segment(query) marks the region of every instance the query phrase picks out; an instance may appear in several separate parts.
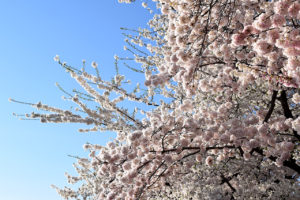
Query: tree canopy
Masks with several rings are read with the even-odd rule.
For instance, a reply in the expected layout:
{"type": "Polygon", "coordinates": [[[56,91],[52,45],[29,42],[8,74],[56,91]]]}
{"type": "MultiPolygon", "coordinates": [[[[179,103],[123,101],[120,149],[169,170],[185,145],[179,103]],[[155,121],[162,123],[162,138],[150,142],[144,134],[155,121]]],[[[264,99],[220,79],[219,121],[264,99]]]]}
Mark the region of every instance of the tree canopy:
{"type": "MultiPolygon", "coordinates": [[[[68,99],[77,105],[77,110],[63,110],[40,103],[30,104],[37,109],[49,112],[26,114],[28,118],[40,119],[44,123],[82,123],[92,126],[88,129],[80,129],[79,132],[94,131],[113,131],[117,133],[116,139],[105,146],[94,144],[85,144],[84,148],[90,151],[89,158],[79,158],[74,166],[79,175],[73,176],[66,174],[70,184],[80,183],[77,189],[66,187],[61,189],[54,186],[64,199],[192,199],[300,199],[299,177],[300,171],[300,109],[300,0],[277,0],[271,1],[249,0],[154,0],[160,13],[154,11],[148,29],[131,30],[124,29],[128,47],[124,48],[131,52],[136,63],[134,67],[127,65],[129,69],[145,74],[145,83],[137,86],[132,93],[124,86],[128,81],[126,77],[117,73],[113,80],[108,81],[99,75],[97,63],[91,63],[96,73],[89,73],[84,67],[80,69],[67,65],[57,55],[54,59],[83,87],[81,92],[77,91],[73,94],[66,92],[68,99]],[[123,101],[135,102],[136,108],[132,111],[122,106],[123,101]]],[[[144,1],[142,6],[153,12],[144,1]]],[[[122,58],[116,56],[116,66],[122,58]]],[[[119,2],[131,3],[131,0],[123,0],[119,2]]]]}

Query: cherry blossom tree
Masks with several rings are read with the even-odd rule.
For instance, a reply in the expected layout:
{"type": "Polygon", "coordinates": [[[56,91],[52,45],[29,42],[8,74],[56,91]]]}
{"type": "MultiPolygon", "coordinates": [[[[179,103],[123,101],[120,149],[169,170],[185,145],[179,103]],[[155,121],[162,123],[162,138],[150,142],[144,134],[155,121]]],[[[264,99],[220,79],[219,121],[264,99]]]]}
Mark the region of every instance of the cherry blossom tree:
{"type": "MultiPolygon", "coordinates": [[[[95,74],[87,73],[85,69],[77,69],[67,65],[56,55],[55,60],[77,81],[84,91],[69,95],[69,99],[77,105],[80,112],[59,109],[40,103],[31,105],[37,109],[50,112],[27,114],[28,118],[39,119],[44,123],[80,123],[91,125],[91,129],[80,129],[81,132],[90,131],[113,131],[117,133],[116,139],[105,146],[94,144],[83,145],[90,153],[88,158],[78,158],[78,163],[73,165],[78,173],[76,177],[66,174],[70,184],[81,182],[77,190],[66,187],[62,189],[55,187],[60,195],[66,199],[252,199],[300,199],[299,177],[300,171],[300,108],[300,1],[290,0],[277,0],[271,1],[249,0],[154,0],[160,13],[155,13],[149,23],[149,29],[134,30],[132,34],[126,34],[128,47],[123,48],[132,53],[136,62],[140,64],[141,69],[131,68],[136,71],[145,73],[145,87],[138,85],[133,92],[128,92],[124,86],[128,81],[124,76],[117,74],[113,80],[105,81],[99,76],[97,63],[92,63],[95,74]],[[134,101],[137,107],[131,112],[119,104],[123,101],[134,101]],[[87,101],[91,101],[95,104],[88,106],[87,101]],[[141,113],[144,117],[138,117],[137,112],[141,113]]],[[[144,1],[143,6],[152,11],[144,1]]],[[[131,0],[119,1],[131,4],[131,0]]],[[[123,58],[116,57],[116,62],[123,58]]]]}

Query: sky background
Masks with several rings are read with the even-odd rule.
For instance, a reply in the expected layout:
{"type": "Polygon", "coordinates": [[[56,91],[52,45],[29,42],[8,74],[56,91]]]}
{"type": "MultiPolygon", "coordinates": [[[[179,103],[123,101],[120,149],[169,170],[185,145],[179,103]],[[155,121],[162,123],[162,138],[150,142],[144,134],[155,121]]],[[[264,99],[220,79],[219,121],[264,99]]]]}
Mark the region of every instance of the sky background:
{"type": "MultiPolygon", "coordinates": [[[[74,155],[83,156],[87,154],[83,150],[82,145],[87,142],[104,145],[112,135],[105,133],[82,133],[76,132],[81,125],[67,124],[42,124],[38,121],[23,121],[11,115],[14,112],[20,114],[35,111],[29,106],[8,102],[8,98],[35,103],[40,102],[58,107],[67,108],[71,106],[71,102],[64,101],[60,98],[63,94],[55,85],[55,81],[70,91],[74,88],[78,88],[76,82],[52,59],[57,53],[62,60],[73,66],[80,67],[82,59],[86,59],[88,67],[93,60],[98,61],[101,75],[108,80],[114,73],[114,54],[122,55],[125,42],[120,27],[136,28],[140,26],[144,26],[150,17],[147,11],[141,7],[141,2],[137,1],[134,5],[118,4],[117,0],[25,0],[0,0],[0,75],[0,106],[1,110],[0,121],[0,200],[48,200],[61,199],[50,185],[54,184],[61,187],[67,184],[64,174],[65,170],[74,174],[72,164],[76,160],[66,155],[74,155]]],[[[120,69],[129,75],[134,77],[128,70],[120,69]]]]}

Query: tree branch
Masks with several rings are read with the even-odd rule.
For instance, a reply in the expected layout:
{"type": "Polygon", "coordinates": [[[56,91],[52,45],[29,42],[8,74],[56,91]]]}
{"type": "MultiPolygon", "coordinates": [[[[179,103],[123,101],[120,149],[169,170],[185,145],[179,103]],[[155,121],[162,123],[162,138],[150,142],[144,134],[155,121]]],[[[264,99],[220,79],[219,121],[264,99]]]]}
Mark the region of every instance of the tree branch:
{"type": "MultiPolygon", "coordinates": [[[[296,160],[292,158],[290,158],[290,159],[283,162],[283,166],[287,167],[295,171],[299,174],[300,174],[300,166],[296,164],[296,160]]],[[[263,154],[263,150],[259,148],[256,148],[254,149],[250,152],[255,152],[263,156],[266,156],[263,154]]],[[[271,157],[267,157],[271,160],[275,162],[277,158],[278,157],[273,156],[269,156],[271,157]]]]}
{"type": "Polygon", "coordinates": [[[273,91],[272,98],[270,102],[270,107],[268,112],[266,116],[265,117],[264,121],[262,122],[268,122],[268,121],[270,118],[275,107],[275,103],[278,92],[279,91],[273,91]]]}
{"type": "MultiPolygon", "coordinates": [[[[286,92],[284,91],[282,91],[280,97],[278,99],[281,103],[282,109],[283,107],[284,115],[287,118],[293,118],[293,116],[288,104],[288,100],[286,94],[286,92]]],[[[297,131],[293,130],[293,133],[295,137],[299,140],[300,140],[300,136],[298,135],[297,131]]]]}

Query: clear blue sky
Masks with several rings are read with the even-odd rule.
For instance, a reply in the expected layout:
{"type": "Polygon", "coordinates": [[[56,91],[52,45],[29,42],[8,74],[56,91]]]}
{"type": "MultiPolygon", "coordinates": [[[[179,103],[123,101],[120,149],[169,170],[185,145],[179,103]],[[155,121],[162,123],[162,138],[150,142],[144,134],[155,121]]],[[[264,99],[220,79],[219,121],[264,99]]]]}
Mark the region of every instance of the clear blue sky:
{"type": "Polygon", "coordinates": [[[83,58],[89,63],[94,60],[99,63],[101,73],[108,79],[112,76],[114,69],[113,58],[114,54],[123,54],[124,38],[121,34],[120,27],[135,28],[146,23],[150,16],[140,5],[140,0],[134,5],[118,4],[116,0],[12,0],[0,0],[0,22],[1,26],[0,33],[0,106],[1,110],[0,121],[0,200],[48,200],[61,199],[49,185],[54,184],[62,186],[67,184],[64,174],[65,171],[74,172],[72,164],[75,160],[67,156],[68,154],[81,156],[86,154],[81,147],[86,142],[96,143],[104,145],[109,140],[109,134],[101,133],[85,134],[76,132],[80,125],[60,124],[41,124],[37,121],[21,121],[12,116],[12,112],[23,113],[34,111],[31,107],[8,102],[9,97],[16,99],[35,103],[39,101],[59,107],[68,108],[71,104],[60,99],[63,93],[55,87],[55,82],[59,82],[64,87],[71,90],[78,85],[52,60],[56,54],[61,55],[61,59],[74,66],[79,66],[83,58]]]}

